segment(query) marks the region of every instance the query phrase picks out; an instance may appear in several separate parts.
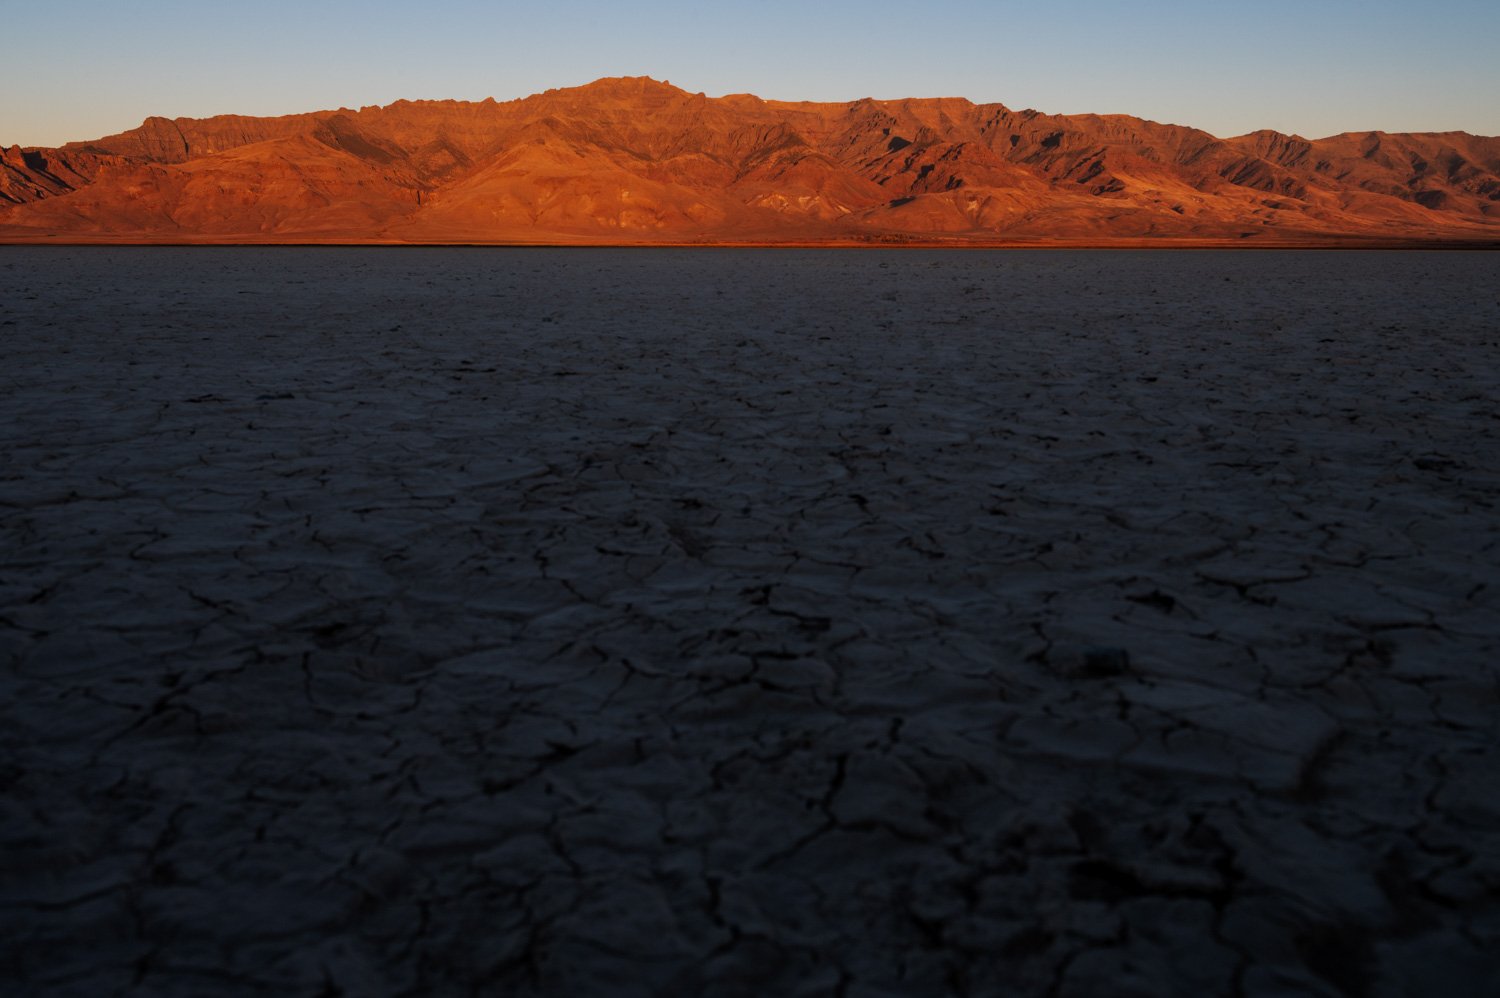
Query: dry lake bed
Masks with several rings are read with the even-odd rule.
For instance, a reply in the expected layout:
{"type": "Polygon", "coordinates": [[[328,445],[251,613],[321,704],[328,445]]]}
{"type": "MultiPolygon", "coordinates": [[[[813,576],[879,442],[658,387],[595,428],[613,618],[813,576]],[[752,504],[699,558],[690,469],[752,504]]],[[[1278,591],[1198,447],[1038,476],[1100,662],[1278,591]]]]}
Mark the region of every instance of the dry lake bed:
{"type": "Polygon", "coordinates": [[[1500,253],[9,248],[0,260],[0,991],[52,995],[940,995],[1494,995],[1500,983],[1500,253]]]}

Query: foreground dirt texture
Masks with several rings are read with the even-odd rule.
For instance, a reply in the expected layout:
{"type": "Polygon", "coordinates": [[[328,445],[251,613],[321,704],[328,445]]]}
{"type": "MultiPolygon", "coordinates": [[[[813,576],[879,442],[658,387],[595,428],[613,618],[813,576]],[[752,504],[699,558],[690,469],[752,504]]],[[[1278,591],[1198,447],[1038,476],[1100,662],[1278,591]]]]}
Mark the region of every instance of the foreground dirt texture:
{"type": "Polygon", "coordinates": [[[0,376],[0,786],[0,967],[27,993],[524,994],[1495,994],[1500,943],[1496,373],[1499,257],[1487,254],[98,250],[0,250],[6,364],[0,376]]]}
{"type": "Polygon", "coordinates": [[[681,243],[1120,243],[1175,241],[1247,244],[1482,242],[1500,246],[1500,139],[1457,132],[1416,134],[1349,133],[1313,140],[1266,131],[1222,139],[1200,130],[1120,115],[1051,115],[952,98],[826,103],[768,101],[746,94],[712,98],[641,77],[606,79],[508,102],[410,101],[281,117],[150,118],[131,131],[55,149],[0,148],[0,242],[30,242],[681,243]]]}

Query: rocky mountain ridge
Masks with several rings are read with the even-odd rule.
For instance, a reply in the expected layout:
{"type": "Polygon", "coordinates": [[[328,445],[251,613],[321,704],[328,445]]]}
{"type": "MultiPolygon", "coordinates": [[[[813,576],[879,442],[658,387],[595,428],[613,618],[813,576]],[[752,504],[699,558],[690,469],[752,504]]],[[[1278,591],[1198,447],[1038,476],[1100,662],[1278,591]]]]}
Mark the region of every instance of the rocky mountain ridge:
{"type": "Polygon", "coordinates": [[[826,103],[766,101],[744,93],[714,99],[642,77],[606,79],[508,102],[415,101],[278,117],[149,118],[135,130],[55,148],[0,148],[0,241],[640,243],[1075,243],[1174,240],[1253,243],[1500,241],[1500,138],[1461,133],[1348,133],[1311,141],[1266,130],[1223,140],[1200,130],[1118,115],[1051,115],[952,98],[826,103]]]}

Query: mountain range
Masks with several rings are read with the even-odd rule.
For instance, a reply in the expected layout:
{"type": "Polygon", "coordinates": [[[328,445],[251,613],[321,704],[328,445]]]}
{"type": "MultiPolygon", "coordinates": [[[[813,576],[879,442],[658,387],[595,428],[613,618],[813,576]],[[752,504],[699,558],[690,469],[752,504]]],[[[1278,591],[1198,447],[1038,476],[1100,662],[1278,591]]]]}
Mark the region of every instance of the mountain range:
{"type": "Polygon", "coordinates": [[[611,78],[507,102],[415,101],[276,117],[148,118],[138,129],[57,148],[0,148],[0,242],[688,244],[1151,244],[1162,242],[1252,245],[1500,243],[1500,139],[1462,133],[1348,133],[1312,140],[1267,130],[1225,139],[1197,129],[1118,115],[1054,115],[950,98],[815,103],[768,101],[744,93],[712,98],[645,77],[611,78]]]}

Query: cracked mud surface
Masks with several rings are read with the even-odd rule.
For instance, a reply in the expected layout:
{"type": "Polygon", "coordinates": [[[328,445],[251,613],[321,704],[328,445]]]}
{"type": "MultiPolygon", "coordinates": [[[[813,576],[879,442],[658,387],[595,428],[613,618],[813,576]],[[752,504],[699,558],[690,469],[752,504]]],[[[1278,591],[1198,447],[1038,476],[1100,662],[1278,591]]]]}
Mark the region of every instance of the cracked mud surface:
{"type": "Polygon", "coordinates": [[[1493,994],[1500,989],[1500,418],[1500,257],[1494,254],[682,251],[43,250],[0,248],[0,685],[0,974],[23,994],[318,994],[1493,994]]]}

